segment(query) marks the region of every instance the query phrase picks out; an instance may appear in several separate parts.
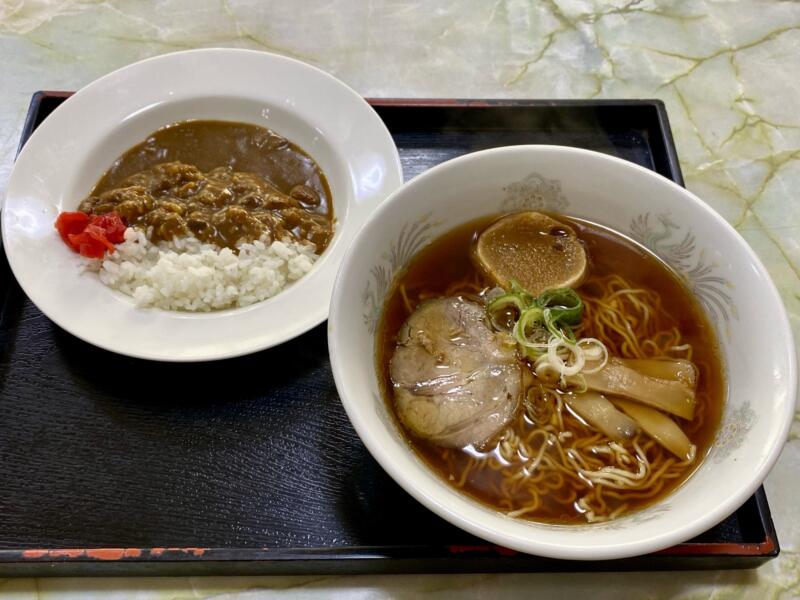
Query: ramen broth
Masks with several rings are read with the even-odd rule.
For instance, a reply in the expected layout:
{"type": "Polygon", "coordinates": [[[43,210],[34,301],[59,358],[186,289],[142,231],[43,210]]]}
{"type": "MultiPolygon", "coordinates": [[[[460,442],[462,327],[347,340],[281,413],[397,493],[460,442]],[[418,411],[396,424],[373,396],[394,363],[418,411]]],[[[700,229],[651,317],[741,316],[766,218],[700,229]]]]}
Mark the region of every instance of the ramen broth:
{"type": "MultiPolygon", "coordinates": [[[[665,478],[645,493],[635,490],[593,490],[609,514],[616,516],[640,509],[669,493],[689,477],[707,453],[719,423],[725,391],[720,355],[712,327],[697,302],[674,272],[646,249],[602,226],[561,215],[552,216],[573,227],[584,245],[589,259],[587,277],[576,290],[583,299],[595,297],[610,276],[619,275],[635,287],[655,291],[672,322],[663,324],[665,328],[677,326],[683,344],[691,344],[691,359],[698,369],[696,415],[693,420],[674,419],[696,447],[696,458],[684,468],[667,470],[665,478]]],[[[487,217],[462,225],[435,240],[415,256],[406,269],[395,281],[386,301],[377,334],[377,365],[384,397],[400,428],[389,366],[401,326],[418,305],[427,299],[448,296],[460,296],[482,302],[483,296],[492,285],[474,265],[472,252],[477,236],[497,218],[487,217]]],[[[491,440],[481,448],[444,448],[406,432],[411,447],[442,479],[478,501],[509,514],[524,512],[521,517],[529,520],[565,524],[586,522],[586,509],[575,500],[596,485],[576,478],[569,480],[555,472],[543,476],[539,489],[547,490],[535,502],[536,510],[522,509],[531,500],[524,488],[508,480],[514,469],[504,468],[497,440],[491,440]]],[[[564,409],[565,443],[577,437],[597,439],[598,444],[609,441],[574,414],[564,409]]],[[[523,409],[508,426],[521,438],[532,431],[533,425],[523,409]]],[[[643,450],[654,460],[665,460],[669,453],[649,439],[643,450]]],[[[533,439],[531,446],[534,452],[555,450],[542,447],[543,439],[533,439]]],[[[611,352],[614,340],[603,340],[611,352]]],[[[524,476],[537,477],[535,471],[524,476]]]]}

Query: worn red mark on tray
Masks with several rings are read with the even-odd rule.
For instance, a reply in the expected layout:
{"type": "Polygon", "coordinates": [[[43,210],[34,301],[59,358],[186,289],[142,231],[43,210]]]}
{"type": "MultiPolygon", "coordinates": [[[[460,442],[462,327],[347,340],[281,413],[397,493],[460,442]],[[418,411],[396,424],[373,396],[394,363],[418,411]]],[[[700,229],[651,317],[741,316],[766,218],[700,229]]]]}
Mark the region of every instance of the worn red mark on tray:
{"type": "Polygon", "coordinates": [[[97,549],[38,549],[26,550],[22,552],[22,557],[28,559],[37,559],[46,558],[50,559],[59,558],[80,558],[84,557],[99,560],[120,560],[124,558],[139,558],[142,554],[142,550],[138,548],[99,548],[97,549]]]}
{"type": "Polygon", "coordinates": [[[79,549],[58,549],[49,551],[49,556],[52,558],[58,558],[62,557],[69,558],[77,558],[85,554],[85,550],[79,549]]]}
{"type": "Polygon", "coordinates": [[[26,550],[22,552],[22,556],[27,559],[50,558],[77,558],[83,556],[86,550],[81,549],[54,549],[50,550],[46,549],[34,549],[32,550],[26,550]]]}
{"type": "Polygon", "coordinates": [[[700,555],[704,554],[715,555],[749,555],[758,556],[767,554],[774,551],[776,546],[772,538],[768,537],[765,542],[755,543],[709,543],[705,544],[685,543],[653,553],[659,555],[700,555]]]}
{"type": "Polygon", "coordinates": [[[86,557],[102,560],[119,560],[125,558],[139,558],[142,554],[142,550],[138,548],[102,548],[98,549],[86,550],[86,557]]]}
{"type": "Polygon", "coordinates": [[[181,547],[170,547],[166,548],[160,547],[150,548],[150,557],[159,557],[166,553],[174,553],[191,554],[197,557],[201,556],[206,552],[207,548],[193,547],[179,548],[181,547]]]}

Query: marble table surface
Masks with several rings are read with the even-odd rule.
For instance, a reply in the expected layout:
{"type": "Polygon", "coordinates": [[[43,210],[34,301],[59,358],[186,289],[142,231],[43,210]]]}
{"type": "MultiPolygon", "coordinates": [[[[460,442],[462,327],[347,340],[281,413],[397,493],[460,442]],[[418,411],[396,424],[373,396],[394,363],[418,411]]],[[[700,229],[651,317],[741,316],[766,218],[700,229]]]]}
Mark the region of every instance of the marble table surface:
{"type": "MultiPolygon", "coordinates": [[[[733,224],[759,254],[777,284],[789,312],[796,339],[800,339],[800,7],[799,2],[695,0],[488,0],[423,2],[414,0],[348,2],[344,0],[161,0],[153,3],[130,0],[0,0],[0,201],[10,171],[30,94],[39,89],[76,89],[118,67],[156,54],[197,47],[225,46],[260,49],[296,57],[331,72],[367,97],[577,98],[660,98],[666,103],[688,187],[733,224]]],[[[468,598],[529,596],[550,591],[568,597],[589,593],[595,598],[637,597],[646,598],[800,598],[800,524],[797,499],[800,494],[800,421],[796,416],[789,441],[766,486],[783,550],[779,558],[754,571],[615,574],[534,574],[427,576],[87,579],[0,579],[0,596],[14,598],[135,598],[388,597],[468,598]]]]}

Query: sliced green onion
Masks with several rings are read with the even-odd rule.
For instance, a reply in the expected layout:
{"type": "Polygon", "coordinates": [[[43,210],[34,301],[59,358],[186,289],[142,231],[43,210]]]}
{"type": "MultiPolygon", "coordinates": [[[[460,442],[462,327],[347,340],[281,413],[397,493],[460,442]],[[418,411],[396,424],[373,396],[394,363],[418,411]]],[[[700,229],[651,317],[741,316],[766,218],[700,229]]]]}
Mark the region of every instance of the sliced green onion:
{"type": "Polygon", "coordinates": [[[563,377],[561,383],[564,391],[579,393],[585,393],[588,389],[585,378],[581,373],[573,376],[563,377]]]}
{"type": "Polygon", "coordinates": [[[498,330],[503,330],[507,328],[502,323],[498,321],[498,316],[505,310],[511,308],[515,308],[520,316],[526,310],[527,305],[518,295],[511,293],[507,293],[496,298],[489,303],[486,309],[491,324],[498,330]]]}
{"type": "Polygon", "coordinates": [[[537,306],[533,306],[523,311],[514,327],[513,332],[514,337],[522,349],[529,355],[528,349],[536,356],[545,352],[548,346],[547,342],[549,337],[548,330],[544,325],[543,310],[537,306]]]}
{"type": "Polygon", "coordinates": [[[518,348],[522,353],[524,357],[534,361],[540,357],[546,354],[548,346],[545,342],[542,344],[532,344],[528,347],[520,347],[518,348]]]}
{"type": "Polygon", "coordinates": [[[583,349],[587,365],[584,368],[583,372],[587,374],[592,374],[598,372],[604,368],[608,361],[608,351],[605,345],[599,340],[595,338],[583,338],[577,342],[578,346],[583,349]],[[592,366],[588,365],[592,362],[592,366]]]}
{"type": "Polygon", "coordinates": [[[528,292],[515,280],[511,280],[511,292],[509,293],[519,296],[522,301],[528,306],[532,305],[536,299],[528,292]]]}
{"type": "Polygon", "coordinates": [[[575,338],[571,329],[568,325],[560,326],[559,323],[562,320],[561,315],[561,309],[547,308],[543,309],[544,324],[548,331],[553,335],[566,342],[575,343],[575,338]]]}
{"type": "Polygon", "coordinates": [[[559,288],[545,291],[535,299],[536,303],[543,308],[546,307],[558,312],[558,319],[568,325],[579,325],[582,315],[582,302],[578,294],[572,288],[559,288]]]}
{"type": "Polygon", "coordinates": [[[549,362],[549,357],[545,354],[543,354],[534,361],[533,370],[536,375],[540,380],[553,385],[557,383],[562,377],[559,371],[549,362]]]}
{"type": "Polygon", "coordinates": [[[583,352],[577,345],[571,343],[565,342],[555,336],[549,341],[547,353],[550,362],[564,377],[578,375],[585,365],[585,360],[583,352]],[[567,360],[562,359],[559,355],[559,350],[563,348],[567,351],[567,360]]]}
{"type": "Polygon", "coordinates": [[[487,316],[492,326],[497,330],[508,330],[508,322],[502,319],[503,312],[513,309],[519,315],[511,330],[520,350],[527,358],[534,359],[547,352],[549,339],[553,336],[566,345],[574,345],[576,340],[571,327],[579,324],[582,316],[583,305],[578,294],[570,288],[560,288],[545,291],[536,298],[512,279],[510,291],[491,300],[487,306],[487,316]]]}

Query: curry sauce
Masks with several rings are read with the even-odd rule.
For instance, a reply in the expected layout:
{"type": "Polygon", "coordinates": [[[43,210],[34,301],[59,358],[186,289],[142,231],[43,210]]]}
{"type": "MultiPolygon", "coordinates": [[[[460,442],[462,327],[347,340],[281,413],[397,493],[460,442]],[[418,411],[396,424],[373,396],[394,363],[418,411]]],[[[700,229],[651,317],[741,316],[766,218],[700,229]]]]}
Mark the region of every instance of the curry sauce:
{"type": "Polygon", "coordinates": [[[158,242],[189,235],[221,247],[236,248],[237,244],[255,240],[267,234],[271,240],[290,239],[314,243],[318,254],[324,250],[333,235],[333,210],[330,191],[326,178],[314,160],[300,148],[274,132],[258,126],[241,123],[214,121],[188,121],[162,128],[123,154],[103,176],[80,206],[80,210],[93,215],[115,211],[131,226],[140,226],[151,241],[158,242]]]}

